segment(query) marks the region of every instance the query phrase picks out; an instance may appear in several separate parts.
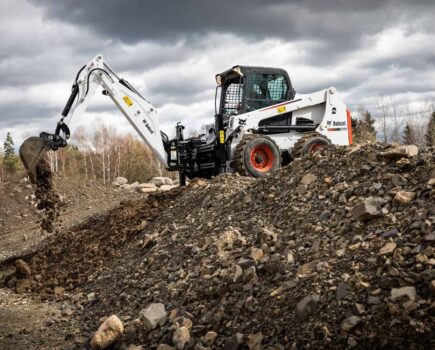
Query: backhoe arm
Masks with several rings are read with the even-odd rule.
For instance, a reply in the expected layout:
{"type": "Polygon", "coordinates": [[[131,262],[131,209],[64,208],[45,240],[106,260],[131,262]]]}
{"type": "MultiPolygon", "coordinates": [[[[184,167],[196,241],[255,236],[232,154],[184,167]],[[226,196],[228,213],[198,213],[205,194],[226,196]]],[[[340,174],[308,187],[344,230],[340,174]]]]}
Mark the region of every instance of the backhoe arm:
{"type": "Polygon", "coordinates": [[[41,157],[49,150],[56,150],[61,147],[65,147],[70,136],[70,131],[64,120],[68,117],[76,117],[84,113],[96,90],[101,85],[103,89],[103,94],[109,96],[146,144],[150,147],[160,161],[168,169],[168,157],[166,149],[168,149],[168,138],[160,129],[156,109],[141,96],[139,92],[126,81],[120,78],[104,61],[102,55],[97,55],[86,65],[80,69],[73,84],[71,94],[62,113],[62,117],[58,123],[54,135],[43,131],[39,137],[31,137],[23,143],[20,149],[20,156],[32,180],[34,176],[35,168],[41,157]]]}
{"type": "Polygon", "coordinates": [[[102,55],[97,55],[85,66],[80,70],[73,85],[70,97],[62,113],[62,118],[58,125],[61,131],[64,124],[64,118],[71,116],[79,116],[84,113],[98,86],[102,86],[103,90],[103,94],[109,96],[146,144],[150,147],[162,163],[167,167],[167,153],[164,146],[167,136],[161,132],[156,109],[147,101],[141,96],[139,92],[126,81],[119,77],[104,61],[102,55]]]}

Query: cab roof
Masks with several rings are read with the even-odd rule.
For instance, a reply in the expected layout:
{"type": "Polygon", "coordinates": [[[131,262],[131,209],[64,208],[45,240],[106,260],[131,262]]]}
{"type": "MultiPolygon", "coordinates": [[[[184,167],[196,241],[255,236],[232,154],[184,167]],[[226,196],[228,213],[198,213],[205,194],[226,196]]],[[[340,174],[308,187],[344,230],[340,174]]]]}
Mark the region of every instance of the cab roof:
{"type": "Polygon", "coordinates": [[[256,72],[268,74],[282,74],[288,78],[288,74],[284,69],[278,68],[269,67],[249,66],[245,66],[237,65],[221,73],[215,75],[217,85],[221,86],[224,81],[239,76],[245,76],[256,72]]]}

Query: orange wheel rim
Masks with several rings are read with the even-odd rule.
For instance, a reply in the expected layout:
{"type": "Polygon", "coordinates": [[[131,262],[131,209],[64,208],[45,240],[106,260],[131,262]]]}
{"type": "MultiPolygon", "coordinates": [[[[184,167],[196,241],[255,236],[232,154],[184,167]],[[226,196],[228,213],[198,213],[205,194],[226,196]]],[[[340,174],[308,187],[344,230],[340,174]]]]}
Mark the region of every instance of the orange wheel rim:
{"type": "Polygon", "coordinates": [[[271,148],[267,145],[263,144],[257,146],[251,151],[250,158],[251,163],[255,170],[262,172],[268,172],[273,166],[274,160],[275,158],[271,148]]]}

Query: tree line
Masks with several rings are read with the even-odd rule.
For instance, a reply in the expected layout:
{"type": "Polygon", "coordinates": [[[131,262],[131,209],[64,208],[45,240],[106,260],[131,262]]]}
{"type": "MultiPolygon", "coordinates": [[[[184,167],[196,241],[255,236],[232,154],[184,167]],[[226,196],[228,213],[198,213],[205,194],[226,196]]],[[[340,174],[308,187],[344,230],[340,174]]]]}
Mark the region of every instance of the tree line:
{"type": "Polygon", "coordinates": [[[371,112],[362,105],[358,108],[356,113],[352,117],[352,125],[354,140],[355,143],[373,142],[415,144],[421,146],[430,146],[435,147],[435,106],[430,106],[425,110],[418,113],[411,113],[410,111],[400,107],[392,101],[387,102],[382,97],[378,102],[377,106],[371,112]]]}
{"type": "MultiPolygon", "coordinates": [[[[131,134],[123,135],[119,134],[113,126],[98,121],[93,131],[89,131],[83,126],[77,128],[69,145],[56,151],[51,151],[46,154],[52,171],[60,176],[69,178],[100,181],[109,185],[116,177],[121,176],[132,182],[136,181],[143,182],[149,181],[153,176],[168,176],[168,173],[146,145],[131,134]]],[[[15,150],[12,135],[8,132],[3,145],[3,149],[0,153],[0,182],[18,180],[26,174],[21,162],[15,150]]]]}

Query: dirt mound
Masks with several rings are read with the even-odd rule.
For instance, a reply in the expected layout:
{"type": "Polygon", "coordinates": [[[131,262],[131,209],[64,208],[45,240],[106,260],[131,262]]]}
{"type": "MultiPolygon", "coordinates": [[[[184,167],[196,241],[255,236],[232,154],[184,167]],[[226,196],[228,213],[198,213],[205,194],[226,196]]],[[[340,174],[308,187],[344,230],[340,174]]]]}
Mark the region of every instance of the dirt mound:
{"type": "MultiPolygon", "coordinates": [[[[156,348],[160,343],[187,349],[210,347],[214,349],[355,348],[433,348],[435,274],[434,270],[435,174],[433,149],[415,154],[413,149],[400,150],[378,145],[367,145],[362,147],[320,151],[310,158],[296,161],[270,178],[256,180],[232,175],[222,175],[210,181],[196,180],[187,189],[150,197],[147,201],[126,203],[103,217],[95,218],[64,234],[28,261],[32,271],[28,287],[45,298],[53,297],[67,303],[72,319],[67,323],[59,321],[52,325],[71,337],[71,342],[85,346],[100,323],[100,318],[116,314],[125,324],[124,336],[116,342],[115,349],[141,343],[147,348],[156,348]]],[[[7,283],[12,287],[23,281],[15,277],[7,283]]]]}

